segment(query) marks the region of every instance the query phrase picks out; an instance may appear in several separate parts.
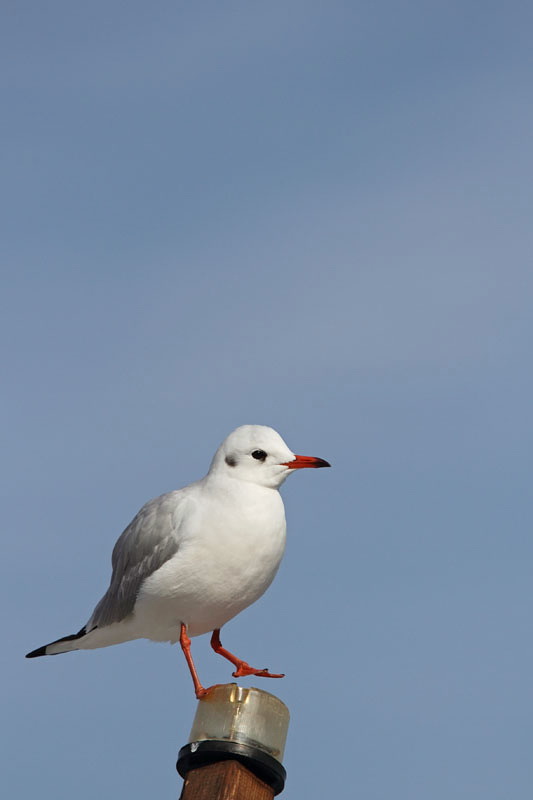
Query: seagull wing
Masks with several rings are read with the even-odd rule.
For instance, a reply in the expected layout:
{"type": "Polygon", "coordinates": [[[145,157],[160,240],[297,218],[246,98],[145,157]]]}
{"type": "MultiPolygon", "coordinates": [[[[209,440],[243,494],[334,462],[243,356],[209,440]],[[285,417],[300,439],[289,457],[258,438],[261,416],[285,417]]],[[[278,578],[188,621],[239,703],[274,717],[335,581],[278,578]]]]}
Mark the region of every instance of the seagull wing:
{"type": "Polygon", "coordinates": [[[123,620],[132,613],[142,582],[174,556],[179,548],[180,536],[180,522],[182,518],[184,495],[178,490],[158,497],[144,505],[116,542],[112,555],[112,576],[109,588],[97,605],[86,628],[87,633],[95,627],[103,627],[123,620]]]}

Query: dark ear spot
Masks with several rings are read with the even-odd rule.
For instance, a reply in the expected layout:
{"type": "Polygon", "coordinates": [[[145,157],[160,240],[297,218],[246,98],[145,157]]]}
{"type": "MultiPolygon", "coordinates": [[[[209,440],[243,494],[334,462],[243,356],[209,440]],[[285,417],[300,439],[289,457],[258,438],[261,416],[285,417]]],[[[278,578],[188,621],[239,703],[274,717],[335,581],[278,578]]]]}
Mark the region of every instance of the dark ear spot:
{"type": "Polygon", "coordinates": [[[225,458],[225,462],[228,466],[233,467],[237,466],[237,461],[235,457],[228,454],[225,458]]]}

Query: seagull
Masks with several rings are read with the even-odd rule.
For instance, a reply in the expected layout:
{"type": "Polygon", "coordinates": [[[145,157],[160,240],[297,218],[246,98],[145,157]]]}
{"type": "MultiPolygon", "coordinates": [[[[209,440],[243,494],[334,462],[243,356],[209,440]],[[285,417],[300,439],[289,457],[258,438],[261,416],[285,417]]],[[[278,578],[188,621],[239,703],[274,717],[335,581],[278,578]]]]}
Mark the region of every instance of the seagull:
{"type": "Polygon", "coordinates": [[[28,653],[27,658],[105,647],[140,638],[180,644],[189,668],[197,699],[204,698],[213,687],[203,688],[192,659],[190,638],[212,632],[211,647],[235,666],[234,676],[284,677],[264,669],[256,669],[224,648],[220,639],[220,628],[261,597],[273,581],[284,553],[286,534],[284,506],[278,490],[289,474],[298,469],[330,467],[324,459],[294,454],[274,428],[258,425],[243,425],[234,430],[220,445],[204,478],[185,487],[162,495],[145,504],[117,540],[112,555],[112,576],[108,590],[96,606],[88,622],[76,633],[61,638],[28,653]]]}

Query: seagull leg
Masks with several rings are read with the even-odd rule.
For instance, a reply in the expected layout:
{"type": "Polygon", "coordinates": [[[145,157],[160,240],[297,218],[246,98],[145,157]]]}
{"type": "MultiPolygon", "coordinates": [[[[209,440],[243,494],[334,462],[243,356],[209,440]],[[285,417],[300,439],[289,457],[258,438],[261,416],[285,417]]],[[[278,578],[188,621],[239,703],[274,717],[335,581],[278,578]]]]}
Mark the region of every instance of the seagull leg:
{"type": "Polygon", "coordinates": [[[191,653],[191,641],[187,634],[187,626],[182,622],[179,641],[190,671],[194,686],[195,694],[197,699],[201,699],[207,696],[207,695],[214,686],[208,687],[207,689],[202,686],[197,673],[191,653]]]}
{"type": "Polygon", "coordinates": [[[238,677],[251,675],[260,677],[277,678],[282,678],[285,674],[272,674],[266,669],[261,670],[250,667],[248,663],[243,660],[238,658],[222,646],[220,639],[220,629],[215,629],[212,635],[210,644],[214,651],[228,660],[237,668],[232,674],[234,677],[238,677]]]}

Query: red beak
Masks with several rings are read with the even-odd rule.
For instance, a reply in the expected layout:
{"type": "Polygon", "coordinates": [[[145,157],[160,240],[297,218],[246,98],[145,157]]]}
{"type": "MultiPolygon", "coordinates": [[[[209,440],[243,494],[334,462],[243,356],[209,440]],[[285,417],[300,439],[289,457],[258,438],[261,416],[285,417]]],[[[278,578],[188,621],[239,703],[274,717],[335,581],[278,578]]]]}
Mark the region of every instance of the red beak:
{"type": "Polygon", "coordinates": [[[320,458],[299,455],[295,455],[294,460],[282,464],[290,469],[309,468],[315,468],[330,467],[331,465],[326,461],[320,458]]]}

